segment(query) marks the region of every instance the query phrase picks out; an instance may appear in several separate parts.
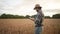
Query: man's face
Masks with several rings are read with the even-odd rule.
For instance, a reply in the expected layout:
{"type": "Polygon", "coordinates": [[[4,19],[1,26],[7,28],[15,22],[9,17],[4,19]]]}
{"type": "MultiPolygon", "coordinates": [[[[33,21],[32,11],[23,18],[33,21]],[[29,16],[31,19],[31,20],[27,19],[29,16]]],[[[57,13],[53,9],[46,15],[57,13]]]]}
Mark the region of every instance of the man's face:
{"type": "Polygon", "coordinates": [[[36,9],[37,13],[39,10],[40,9],[36,9]]]}
{"type": "Polygon", "coordinates": [[[40,7],[36,7],[35,10],[38,12],[41,8],[40,7]]]}

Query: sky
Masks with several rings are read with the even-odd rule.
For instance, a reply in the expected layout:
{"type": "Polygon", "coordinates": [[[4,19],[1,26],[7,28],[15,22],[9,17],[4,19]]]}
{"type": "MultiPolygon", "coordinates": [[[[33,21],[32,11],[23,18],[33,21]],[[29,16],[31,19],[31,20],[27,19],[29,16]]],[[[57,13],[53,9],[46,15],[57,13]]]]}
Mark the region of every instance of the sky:
{"type": "Polygon", "coordinates": [[[41,7],[42,5],[42,10],[45,16],[52,16],[53,14],[60,13],[60,12],[54,12],[50,11],[52,12],[48,11],[43,11],[46,10],[51,10],[52,8],[52,10],[56,9],[60,9],[60,0],[0,0],[0,14],[6,13],[7,14],[20,15],[24,15],[22,16],[28,15],[32,15],[36,14],[36,11],[34,10],[33,9],[35,5],[36,4],[40,4],[41,7]]]}

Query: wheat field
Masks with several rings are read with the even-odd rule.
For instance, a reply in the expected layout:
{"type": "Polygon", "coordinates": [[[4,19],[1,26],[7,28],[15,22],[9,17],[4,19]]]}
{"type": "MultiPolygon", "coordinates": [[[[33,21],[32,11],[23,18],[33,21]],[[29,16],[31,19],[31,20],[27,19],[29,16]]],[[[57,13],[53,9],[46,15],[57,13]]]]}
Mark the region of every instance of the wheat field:
{"type": "MultiPolygon", "coordinates": [[[[0,19],[0,34],[34,34],[34,27],[35,29],[34,25],[35,26],[34,22],[28,19],[0,19]]],[[[44,19],[43,24],[45,26],[42,26],[42,34],[60,34],[60,19],[44,19]]]]}

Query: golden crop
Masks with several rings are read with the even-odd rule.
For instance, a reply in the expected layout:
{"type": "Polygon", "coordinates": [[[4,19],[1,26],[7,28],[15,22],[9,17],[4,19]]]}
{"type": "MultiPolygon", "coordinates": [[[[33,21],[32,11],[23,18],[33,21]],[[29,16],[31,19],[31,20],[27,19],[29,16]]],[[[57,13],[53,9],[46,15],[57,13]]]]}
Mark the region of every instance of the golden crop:
{"type": "MultiPolygon", "coordinates": [[[[0,34],[34,34],[34,27],[35,29],[34,25],[35,26],[34,22],[28,19],[0,19],[0,34]]],[[[43,24],[45,26],[42,26],[42,30],[43,28],[42,34],[59,34],[60,32],[60,19],[44,19],[43,24]]]]}

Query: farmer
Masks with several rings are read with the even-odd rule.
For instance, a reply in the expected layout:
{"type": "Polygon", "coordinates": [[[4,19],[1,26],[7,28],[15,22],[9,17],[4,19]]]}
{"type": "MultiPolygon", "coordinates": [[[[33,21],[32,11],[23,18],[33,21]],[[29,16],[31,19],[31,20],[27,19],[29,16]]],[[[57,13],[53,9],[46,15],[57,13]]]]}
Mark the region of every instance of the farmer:
{"type": "Polygon", "coordinates": [[[38,4],[36,4],[34,10],[36,10],[37,13],[34,17],[34,19],[30,18],[31,20],[35,22],[35,34],[41,34],[42,30],[42,23],[44,15],[41,9],[41,6],[38,4]]]}

